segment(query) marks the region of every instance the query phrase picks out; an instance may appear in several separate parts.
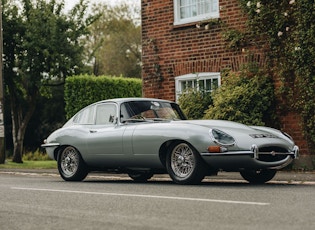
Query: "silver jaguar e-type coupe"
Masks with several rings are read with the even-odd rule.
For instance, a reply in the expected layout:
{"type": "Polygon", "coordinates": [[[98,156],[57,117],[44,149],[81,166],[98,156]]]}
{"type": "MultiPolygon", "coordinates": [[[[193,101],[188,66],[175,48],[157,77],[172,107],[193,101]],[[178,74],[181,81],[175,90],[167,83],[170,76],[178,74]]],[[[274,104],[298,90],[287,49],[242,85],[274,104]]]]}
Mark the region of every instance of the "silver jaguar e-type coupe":
{"type": "Polygon", "coordinates": [[[217,120],[187,120],[177,104],[170,101],[146,98],[122,98],[100,101],[85,107],[76,114],[61,128],[55,131],[47,138],[42,146],[51,158],[57,161],[59,173],[65,181],[82,181],[90,171],[103,171],[119,173],[127,173],[134,181],[147,181],[155,174],[168,173],[174,182],[180,184],[196,184],[201,182],[206,175],[215,175],[219,170],[240,172],[241,176],[251,183],[264,183],[272,179],[278,170],[286,166],[298,157],[299,149],[288,134],[272,128],[245,125],[229,121],[217,120]]]}

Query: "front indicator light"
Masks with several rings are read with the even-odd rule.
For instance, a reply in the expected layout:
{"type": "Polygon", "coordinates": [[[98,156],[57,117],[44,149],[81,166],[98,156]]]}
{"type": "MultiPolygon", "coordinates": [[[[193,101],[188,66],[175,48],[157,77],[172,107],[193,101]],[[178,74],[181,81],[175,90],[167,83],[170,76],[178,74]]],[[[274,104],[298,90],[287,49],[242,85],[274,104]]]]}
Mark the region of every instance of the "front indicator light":
{"type": "Polygon", "coordinates": [[[227,150],[227,148],[219,146],[209,146],[208,148],[208,152],[213,153],[220,153],[228,151],[227,150]]]}

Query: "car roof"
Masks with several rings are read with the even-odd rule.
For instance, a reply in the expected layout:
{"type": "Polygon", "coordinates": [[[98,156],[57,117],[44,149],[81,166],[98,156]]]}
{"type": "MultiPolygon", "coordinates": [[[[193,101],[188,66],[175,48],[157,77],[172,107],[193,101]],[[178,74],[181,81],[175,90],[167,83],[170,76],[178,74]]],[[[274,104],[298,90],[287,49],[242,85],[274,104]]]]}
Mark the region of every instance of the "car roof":
{"type": "Polygon", "coordinates": [[[121,103],[133,101],[159,101],[164,102],[175,103],[173,102],[168,100],[153,98],[145,98],[137,97],[139,98],[135,97],[132,97],[128,98],[117,98],[104,100],[93,103],[95,104],[107,102],[113,102],[121,104],[121,103]]]}

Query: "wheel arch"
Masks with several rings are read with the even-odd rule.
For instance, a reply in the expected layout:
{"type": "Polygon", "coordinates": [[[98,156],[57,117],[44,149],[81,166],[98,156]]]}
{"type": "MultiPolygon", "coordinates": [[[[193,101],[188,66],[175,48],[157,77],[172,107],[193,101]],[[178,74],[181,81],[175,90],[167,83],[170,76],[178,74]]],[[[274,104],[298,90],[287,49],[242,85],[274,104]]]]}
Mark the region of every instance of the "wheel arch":
{"type": "Polygon", "coordinates": [[[164,167],[166,167],[166,161],[167,151],[168,151],[170,146],[174,143],[177,143],[182,142],[187,144],[194,148],[198,153],[199,154],[200,154],[192,144],[185,140],[181,139],[173,139],[171,140],[165,141],[160,147],[159,152],[159,156],[160,160],[164,167]]]}
{"type": "Polygon", "coordinates": [[[85,162],[85,161],[81,153],[75,146],[67,144],[68,145],[62,145],[55,149],[54,154],[54,160],[58,160],[58,157],[59,153],[60,153],[66,148],[70,146],[76,149],[79,153],[83,161],[85,162]]]}
{"type": "Polygon", "coordinates": [[[66,147],[71,146],[69,145],[62,145],[60,146],[54,150],[54,160],[56,160],[57,162],[58,158],[59,153],[63,151],[66,147]]]}

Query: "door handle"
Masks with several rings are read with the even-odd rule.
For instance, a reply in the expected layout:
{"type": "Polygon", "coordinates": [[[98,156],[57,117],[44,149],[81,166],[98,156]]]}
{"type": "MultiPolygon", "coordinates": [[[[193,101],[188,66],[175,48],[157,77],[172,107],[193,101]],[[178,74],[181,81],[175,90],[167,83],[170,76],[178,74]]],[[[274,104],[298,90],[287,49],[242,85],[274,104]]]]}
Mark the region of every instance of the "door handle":
{"type": "Polygon", "coordinates": [[[90,133],[97,133],[97,130],[90,130],[90,133]]]}

